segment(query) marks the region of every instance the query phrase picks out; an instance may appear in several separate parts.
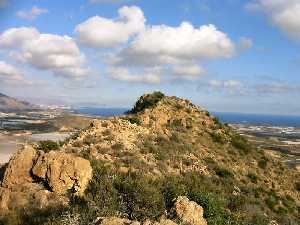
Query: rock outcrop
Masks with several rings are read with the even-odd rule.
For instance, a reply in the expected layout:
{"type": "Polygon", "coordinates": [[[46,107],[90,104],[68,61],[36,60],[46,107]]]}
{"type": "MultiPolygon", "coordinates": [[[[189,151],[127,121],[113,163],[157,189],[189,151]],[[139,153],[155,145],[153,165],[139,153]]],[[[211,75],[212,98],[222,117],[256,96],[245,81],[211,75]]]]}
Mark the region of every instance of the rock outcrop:
{"type": "Polygon", "coordinates": [[[37,150],[30,146],[25,146],[23,150],[21,150],[14,155],[9,162],[5,172],[3,180],[0,187],[0,213],[16,208],[25,207],[30,204],[34,203],[36,207],[41,208],[51,205],[60,204],[66,204],[67,198],[63,195],[69,190],[79,194],[83,193],[92,177],[92,169],[89,161],[79,157],[59,151],[53,151],[46,153],[37,150]]]}
{"type": "MultiPolygon", "coordinates": [[[[207,225],[206,221],[203,217],[203,208],[195,202],[191,201],[185,196],[180,196],[176,199],[173,211],[175,212],[176,218],[176,219],[180,221],[180,224],[189,225],[207,225]]],[[[143,222],[133,221],[127,219],[115,217],[109,217],[105,218],[100,218],[96,223],[96,224],[103,225],[178,225],[177,223],[169,219],[163,217],[158,221],[154,221],[147,220],[143,222]]]]}
{"type": "Polygon", "coordinates": [[[4,177],[2,183],[2,187],[11,187],[15,185],[19,185],[21,184],[33,182],[33,179],[31,175],[31,170],[38,156],[38,152],[33,148],[29,146],[25,146],[23,150],[18,151],[10,160],[4,174],[4,177]]]}
{"type": "Polygon", "coordinates": [[[197,225],[207,225],[207,223],[205,219],[203,217],[203,208],[196,203],[197,202],[190,201],[187,197],[183,196],[179,196],[176,201],[175,206],[175,210],[178,217],[184,224],[197,225]]]}
{"type": "Polygon", "coordinates": [[[89,181],[92,177],[92,169],[89,161],[82,158],[71,155],[61,151],[51,151],[51,152],[43,154],[38,158],[35,164],[32,168],[32,174],[40,179],[48,185],[51,189],[51,191],[61,194],[63,194],[70,190],[74,192],[83,193],[87,186],[89,181]]]}

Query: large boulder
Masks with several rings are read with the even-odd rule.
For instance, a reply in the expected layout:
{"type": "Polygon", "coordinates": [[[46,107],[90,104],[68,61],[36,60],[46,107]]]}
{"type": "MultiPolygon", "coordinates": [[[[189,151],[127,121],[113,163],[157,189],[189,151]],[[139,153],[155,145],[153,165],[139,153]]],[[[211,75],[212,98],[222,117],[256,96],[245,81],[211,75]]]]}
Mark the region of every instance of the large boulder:
{"type": "Polygon", "coordinates": [[[37,159],[39,154],[38,153],[35,149],[30,146],[25,146],[24,149],[23,149],[19,151],[15,154],[13,156],[10,160],[4,174],[4,177],[2,183],[2,187],[10,187],[21,184],[33,182],[33,179],[31,175],[31,170],[34,164],[37,159]]]}
{"type": "Polygon", "coordinates": [[[89,182],[92,177],[92,168],[89,161],[80,157],[75,156],[61,151],[51,151],[51,152],[43,154],[38,158],[35,164],[32,169],[32,174],[43,181],[52,191],[59,194],[63,194],[70,190],[80,193],[84,192],[89,182]]]}
{"type": "Polygon", "coordinates": [[[193,225],[207,225],[207,223],[205,219],[203,217],[203,208],[196,203],[197,202],[190,201],[187,197],[183,196],[179,196],[176,200],[175,205],[175,210],[178,217],[184,224],[193,225]]]}

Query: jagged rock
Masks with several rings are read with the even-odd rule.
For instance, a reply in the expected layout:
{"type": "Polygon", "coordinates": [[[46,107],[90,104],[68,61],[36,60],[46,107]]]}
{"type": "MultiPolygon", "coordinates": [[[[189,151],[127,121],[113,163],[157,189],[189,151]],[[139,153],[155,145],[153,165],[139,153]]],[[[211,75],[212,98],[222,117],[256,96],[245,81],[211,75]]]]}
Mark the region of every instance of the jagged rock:
{"type": "Polygon", "coordinates": [[[32,170],[33,175],[43,180],[51,189],[53,191],[60,194],[66,193],[69,190],[80,193],[83,193],[92,177],[92,168],[89,161],[79,157],[60,151],[51,151],[40,156],[34,166],[32,170]]]}
{"type": "Polygon", "coordinates": [[[30,146],[25,146],[23,150],[18,151],[10,160],[4,174],[4,177],[2,183],[2,187],[11,187],[15,185],[21,185],[19,184],[29,183],[33,181],[33,179],[31,175],[31,171],[32,167],[38,156],[38,152],[33,148],[30,146]]]}
{"type": "Polygon", "coordinates": [[[175,210],[178,217],[184,224],[195,225],[207,225],[207,223],[205,219],[203,217],[203,208],[196,203],[197,202],[190,201],[187,197],[183,196],[179,196],[176,200],[175,205],[175,210]]]}
{"type": "Polygon", "coordinates": [[[43,186],[35,183],[24,183],[26,184],[19,185],[12,188],[6,188],[0,187],[0,216],[4,211],[4,213],[10,210],[29,207],[39,208],[43,208],[47,207],[51,205],[55,206],[60,205],[65,205],[68,203],[68,199],[66,197],[57,195],[55,193],[45,190],[43,186]]]}

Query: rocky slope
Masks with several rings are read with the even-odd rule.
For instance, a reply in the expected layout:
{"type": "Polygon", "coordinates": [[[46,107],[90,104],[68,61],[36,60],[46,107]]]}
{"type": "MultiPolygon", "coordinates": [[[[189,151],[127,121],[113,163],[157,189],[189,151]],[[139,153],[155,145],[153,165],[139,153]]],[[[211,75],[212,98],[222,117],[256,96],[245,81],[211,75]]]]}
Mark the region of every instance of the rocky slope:
{"type": "Polygon", "coordinates": [[[246,139],[238,135],[227,125],[222,124],[207,112],[188,101],[173,97],[168,97],[158,92],[141,97],[128,115],[93,121],[90,126],[68,140],[59,149],[37,149],[27,147],[12,158],[5,171],[0,192],[0,205],[4,224],[39,224],[101,224],[105,225],[140,224],[188,224],[192,225],[213,224],[259,225],[280,224],[289,224],[296,225],[300,223],[300,193],[300,175],[296,170],[287,168],[275,158],[251,146],[246,139]]]}
{"type": "Polygon", "coordinates": [[[33,108],[33,107],[30,103],[22,101],[16,99],[5,95],[0,93],[0,111],[12,111],[25,110],[33,108]]]}

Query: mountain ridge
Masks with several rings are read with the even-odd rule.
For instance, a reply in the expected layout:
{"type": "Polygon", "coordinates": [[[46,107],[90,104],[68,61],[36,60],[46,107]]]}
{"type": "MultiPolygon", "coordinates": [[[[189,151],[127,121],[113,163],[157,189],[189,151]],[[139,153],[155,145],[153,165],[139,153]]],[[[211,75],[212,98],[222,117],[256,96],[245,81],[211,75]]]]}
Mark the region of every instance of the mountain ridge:
{"type": "Polygon", "coordinates": [[[230,224],[235,225],[266,225],[275,224],[284,225],[288,224],[295,225],[299,224],[300,192],[299,174],[292,168],[288,168],[275,157],[251,145],[245,137],[239,135],[229,126],[222,123],[205,110],[184,99],[166,96],[159,92],[141,96],[131,111],[126,115],[104,119],[96,119],[88,127],[64,142],[60,147],[57,143],[41,143],[28,149],[20,153],[8,165],[9,170],[4,175],[5,179],[0,190],[0,205],[10,209],[13,216],[20,215],[12,210],[16,203],[24,204],[18,206],[27,212],[26,220],[35,219],[31,224],[64,224],[66,220],[68,224],[112,224],[116,225],[133,224],[173,224],[182,224],[197,225],[191,222],[185,223],[174,212],[174,205],[180,196],[185,196],[192,201],[189,205],[197,204],[205,210],[203,216],[208,225],[230,224]],[[17,187],[12,183],[6,185],[5,181],[14,181],[13,176],[22,178],[17,187]],[[64,199],[65,204],[60,207],[51,205],[55,199],[64,199]],[[20,159],[26,159],[28,167],[20,167],[20,159]],[[31,208],[35,203],[41,208],[37,211],[31,208]],[[82,185],[82,179],[87,184],[87,179],[91,179],[88,185],[82,185]],[[83,175],[90,174],[92,167],[93,177],[83,175]],[[145,221],[165,221],[147,223],[145,221]],[[10,202],[17,197],[19,201],[10,202]],[[36,192],[45,194],[36,196],[36,192]],[[26,203],[32,203],[30,208],[26,203]],[[81,171],[73,175],[74,171],[81,171]],[[54,190],[63,190],[58,193],[54,190]],[[65,162],[71,162],[66,166],[65,162]]]}
{"type": "Polygon", "coordinates": [[[17,99],[4,94],[0,93],[0,110],[5,111],[18,111],[32,109],[34,106],[28,102],[19,100],[17,99]]]}

